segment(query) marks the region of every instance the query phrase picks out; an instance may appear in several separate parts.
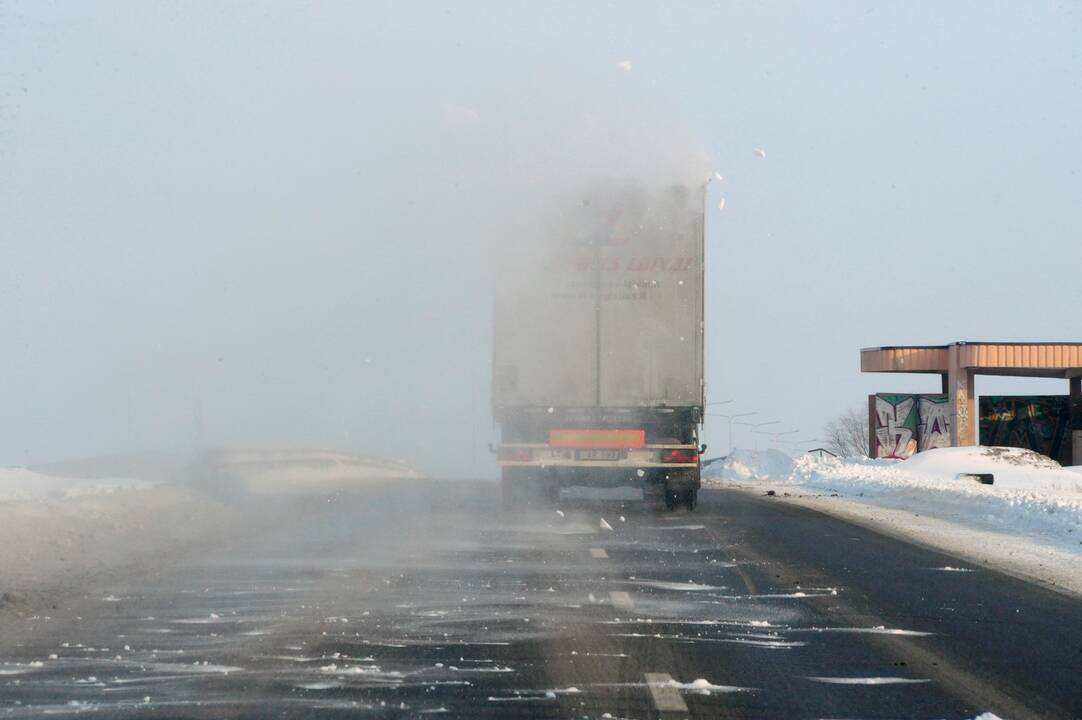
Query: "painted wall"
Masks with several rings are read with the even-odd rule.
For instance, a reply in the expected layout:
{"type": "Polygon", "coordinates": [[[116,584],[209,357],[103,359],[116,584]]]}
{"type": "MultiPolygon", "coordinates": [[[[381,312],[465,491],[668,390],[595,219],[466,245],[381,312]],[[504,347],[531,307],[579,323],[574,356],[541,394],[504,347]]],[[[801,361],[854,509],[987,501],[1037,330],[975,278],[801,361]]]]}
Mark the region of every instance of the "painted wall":
{"type": "Polygon", "coordinates": [[[951,416],[949,398],[947,394],[925,394],[919,396],[918,451],[951,446],[950,433],[950,420],[951,416]]]}
{"type": "Polygon", "coordinates": [[[933,448],[950,446],[950,414],[947,394],[899,394],[879,393],[869,397],[870,456],[878,458],[907,458],[917,452],[933,448]]]}
{"type": "Polygon", "coordinates": [[[1005,446],[1027,448],[1051,457],[1066,465],[1071,464],[1070,413],[1069,395],[1053,395],[1049,396],[982,396],[979,401],[980,430],[980,444],[988,446],[1005,446]]]}

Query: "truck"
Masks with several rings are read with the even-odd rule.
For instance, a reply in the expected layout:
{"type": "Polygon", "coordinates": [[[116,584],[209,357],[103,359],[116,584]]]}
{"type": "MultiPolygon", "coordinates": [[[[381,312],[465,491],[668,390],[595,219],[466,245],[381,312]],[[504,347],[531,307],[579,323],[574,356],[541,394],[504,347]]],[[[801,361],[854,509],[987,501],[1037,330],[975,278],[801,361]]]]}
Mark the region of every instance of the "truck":
{"type": "Polygon", "coordinates": [[[527,241],[508,251],[495,276],[492,394],[493,418],[499,429],[497,452],[504,507],[555,506],[562,487],[641,487],[645,501],[660,508],[695,507],[700,486],[700,435],[704,405],[704,187],[675,184],[656,188],[610,182],[585,189],[527,241]]]}

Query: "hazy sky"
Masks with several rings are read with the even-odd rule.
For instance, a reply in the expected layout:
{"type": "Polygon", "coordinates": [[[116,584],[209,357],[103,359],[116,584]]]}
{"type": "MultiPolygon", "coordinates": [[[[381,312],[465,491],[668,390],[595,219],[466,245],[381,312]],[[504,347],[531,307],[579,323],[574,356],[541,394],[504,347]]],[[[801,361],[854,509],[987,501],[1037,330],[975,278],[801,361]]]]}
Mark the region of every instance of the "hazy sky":
{"type": "MultiPolygon", "coordinates": [[[[0,18],[0,464],[20,464],[105,452],[217,445],[292,445],[342,448],[415,458],[433,474],[490,473],[488,281],[492,244],[528,236],[537,210],[587,175],[723,175],[709,187],[707,336],[708,398],[816,439],[825,421],[877,390],[938,390],[934,378],[860,375],[859,347],[959,340],[1082,340],[1082,54],[1082,6],[1075,3],[689,3],[663,8],[657,3],[96,3],[2,2],[0,18]]],[[[1065,383],[981,379],[977,391],[1063,392],[1065,383]]],[[[724,422],[707,424],[707,442],[724,450],[724,422]]]]}

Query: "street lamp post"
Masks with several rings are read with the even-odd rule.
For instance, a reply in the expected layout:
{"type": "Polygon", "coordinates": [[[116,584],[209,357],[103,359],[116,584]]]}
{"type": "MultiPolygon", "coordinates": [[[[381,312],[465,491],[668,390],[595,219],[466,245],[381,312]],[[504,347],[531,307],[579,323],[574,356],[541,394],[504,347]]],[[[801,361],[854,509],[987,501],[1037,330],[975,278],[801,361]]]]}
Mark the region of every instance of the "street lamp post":
{"type": "Polygon", "coordinates": [[[728,421],[728,454],[731,454],[733,450],[733,425],[736,418],[752,416],[758,414],[757,411],[751,411],[749,412],[733,414],[713,413],[708,413],[709,416],[722,417],[726,418],[728,421]]]}
{"type": "Polygon", "coordinates": [[[776,440],[781,437],[788,435],[796,434],[800,432],[799,428],[798,429],[790,430],[781,432],[777,432],[763,431],[756,430],[755,433],[769,435],[776,440]]]}
{"type": "MultiPolygon", "coordinates": [[[[759,427],[770,425],[778,424],[782,421],[778,420],[771,420],[758,423],[753,423],[737,422],[737,424],[748,426],[754,428],[756,432],[759,427]]],[[[756,437],[754,450],[758,450],[758,441],[756,437]]]]}
{"type": "Polygon", "coordinates": [[[783,440],[784,443],[792,446],[805,445],[822,442],[822,440],[815,438],[805,438],[805,439],[783,440]]]}

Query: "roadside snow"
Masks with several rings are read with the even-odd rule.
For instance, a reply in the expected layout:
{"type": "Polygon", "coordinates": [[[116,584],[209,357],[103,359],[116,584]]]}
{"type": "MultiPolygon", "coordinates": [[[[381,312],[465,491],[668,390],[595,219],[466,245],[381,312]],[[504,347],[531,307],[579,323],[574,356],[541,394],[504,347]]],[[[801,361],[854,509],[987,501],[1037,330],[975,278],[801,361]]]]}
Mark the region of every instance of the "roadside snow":
{"type": "Polygon", "coordinates": [[[794,461],[789,455],[773,449],[758,451],[735,449],[731,454],[703,468],[703,479],[716,480],[757,480],[786,478],[792,472],[794,461]]]}
{"type": "Polygon", "coordinates": [[[257,448],[234,448],[208,451],[180,472],[179,477],[183,481],[212,492],[240,492],[252,496],[275,496],[341,492],[363,487],[374,482],[418,480],[424,478],[424,474],[407,462],[328,450],[257,448]]]}
{"type": "Polygon", "coordinates": [[[48,498],[61,499],[88,495],[107,494],[123,489],[147,489],[153,487],[158,483],[130,478],[84,479],[46,475],[22,467],[0,467],[0,501],[42,499],[48,498]]]}
{"type": "Polygon", "coordinates": [[[920,453],[905,461],[819,459],[808,455],[799,459],[785,482],[811,489],[860,497],[862,501],[893,508],[908,509],[978,529],[999,531],[1028,536],[1038,541],[1077,551],[1082,540],[1082,475],[1062,468],[1053,460],[1029,451],[1012,448],[977,448],[941,448],[920,453]],[[993,484],[987,486],[964,474],[989,473],[995,478],[993,484]]]}
{"type": "MultiPolygon", "coordinates": [[[[105,493],[3,500],[0,504],[0,602],[0,618],[4,612],[28,612],[41,603],[55,603],[58,591],[93,592],[83,586],[88,582],[100,582],[112,576],[111,570],[145,561],[157,564],[196,540],[212,540],[230,529],[230,515],[222,505],[192,491],[166,485],[137,490],[121,488],[105,493]]],[[[108,585],[92,591],[105,602],[119,602],[108,585]]]]}
{"type": "Polygon", "coordinates": [[[759,493],[771,492],[790,501],[810,495],[829,496],[815,503],[817,509],[863,520],[927,544],[941,544],[943,549],[973,560],[976,554],[1010,572],[1082,589],[1082,569],[1077,561],[1082,554],[1082,468],[1064,468],[1050,458],[1017,448],[972,447],[931,449],[903,461],[860,458],[820,458],[808,454],[793,461],[777,451],[739,451],[707,468],[707,484],[722,487],[740,486],[759,493]],[[991,473],[994,483],[986,486],[966,474],[991,473]],[[989,553],[1003,562],[989,560],[989,553]]]}
{"type": "MultiPolygon", "coordinates": [[[[115,456],[21,468],[0,468],[0,613],[25,614],[42,605],[51,605],[59,592],[85,592],[88,584],[102,583],[122,569],[158,566],[197,547],[213,547],[227,537],[243,537],[270,527],[292,512],[305,512],[306,504],[273,502],[279,495],[294,499],[309,496],[321,499],[325,494],[384,480],[397,481],[422,477],[419,472],[404,463],[329,451],[276,449],[272,450],[223,450],[205,454],[200,462],[186,464],[172,457],[115,456]],[[243,503],[216,491],[231,482],[248,491],[243,503]],[[130,470],[136,477],[118,475],[130,470]]],[[[94,591],[107,602],[121,602],[107,585],[94,591]]]]}

